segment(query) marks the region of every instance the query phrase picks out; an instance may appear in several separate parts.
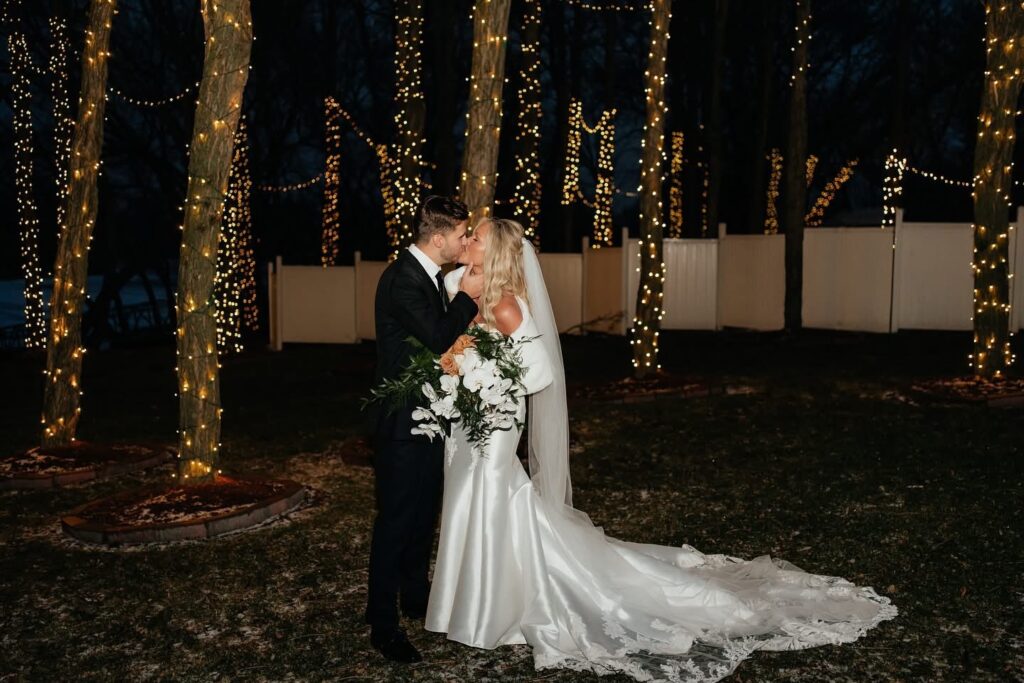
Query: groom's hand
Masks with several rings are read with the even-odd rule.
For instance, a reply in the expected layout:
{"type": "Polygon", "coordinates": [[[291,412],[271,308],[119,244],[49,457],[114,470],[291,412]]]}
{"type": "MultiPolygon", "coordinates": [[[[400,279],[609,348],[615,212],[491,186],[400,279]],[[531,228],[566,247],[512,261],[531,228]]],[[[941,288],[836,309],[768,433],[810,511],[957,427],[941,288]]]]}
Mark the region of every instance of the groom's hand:
{"type": "Polygon", "coordinates": [[[463,274],[459,284],[459,290],[465,293],[475,300],[481,297],[483,285],[483,273],[471,274],[471,268],[467,267],[463,274]]]}

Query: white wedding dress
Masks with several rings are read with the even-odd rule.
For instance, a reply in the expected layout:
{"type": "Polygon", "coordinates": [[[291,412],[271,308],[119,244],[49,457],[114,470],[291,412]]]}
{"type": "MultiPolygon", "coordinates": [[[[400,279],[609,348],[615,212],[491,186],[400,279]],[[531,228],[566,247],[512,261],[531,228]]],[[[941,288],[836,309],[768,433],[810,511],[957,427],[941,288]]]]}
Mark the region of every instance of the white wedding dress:
{"type": "MultiPolygon", "coordinates": [[[[807,573],[785,561],[764,556],[748,561],[724,555],[706,555],[689,546],[671,547],[626,542],[607,537],[583,513],[571,507],[567,474],[544,468],[546,452],[531,453],[532,481],[516,456],[520,430],[493,433],[484,453],[475,453],[458,426],[446,443],[445,479],[440,538],[425,627],[469,646],[489,649],[508,644],[530,644],[537,669],[557,667],[603,674],[622,672],[640,681],[707,682],[723,679],[756,650],[789,650],[850,642],[898,612],[888,599],[840,578],[807,573]]],[[[558,388],[564,414],[564,377],[559,350],[544,333],[558,341],[535,255],[526,242],[530,306],[519,298],[524,320],[511,337],[538,337],[524,344],[525,386],[532,399],[558,388]]],[[[531,403],[531,449],[538,443],[533,431],[551,430],[542,420],[559,411],[531,403]],[[532,415],[540,406],[544,414],[532,415]]],[[[449,289],[457,288],[459,270],[445,280],[449,289]]],[[[527,411],[527,397],[519,401],[519,418],[527,411]]],[[[558,433],[556,452],[569,435],[558,433]]]]}

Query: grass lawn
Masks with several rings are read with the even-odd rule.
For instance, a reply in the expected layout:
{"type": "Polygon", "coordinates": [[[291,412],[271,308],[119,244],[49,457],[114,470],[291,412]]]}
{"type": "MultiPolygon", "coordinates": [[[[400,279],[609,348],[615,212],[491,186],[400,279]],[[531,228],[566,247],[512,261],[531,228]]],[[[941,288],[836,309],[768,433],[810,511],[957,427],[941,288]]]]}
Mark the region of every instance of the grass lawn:
{"type": "MultiPolygon", "coordinates": [[[[1024,681],[1024,477],[1024,411],[922,399],[909,388],[915,381],[967,372],[968,334],[873,335],[808,333],[795,337],[727,332],[662,334],[664,368],[708,384],[710,396],[612,404],[577,400],[572,405],[574,503],[614,537],[748,557],[771,553],[813,572],[839,575],[893,598],[901,613],[855,644],[790,653],[761,653],[742,665],[730,681],[1024,681]]],[[[0,493],[0,681],[144,680],[329,681],[597,680],[570,672],[534,673],[528,647],[474,650],[406,624],[427,661],[412,667],[390,666],[370,648],[362,618],[373,505],[372,470],[344,464],[339,454],[345,440],[366,430],[358,404],[371,382],[374,346],[290,347],[281,353],[255,351],[223,361],[224,472],[290,477],[314,488],[313,503],[273,524],[213,541],[114,550],[89,547],[62,537],[58,515],[97,496],[171,478],[169,467],[62,490],[0,493]]],[[[91,353],[86,358],[81,438],[95,441],[174,440],[177,421],[172,345],[91,353]]],[[[27,355],[0,355],[3,409],[0,413],[0,444],[9,452],[34,445],[41,394],[41,358],[27,355]]],[[[624,339],[590,337],[564,340],[571,388],[621,378],[630,362],[624,339]]]]}

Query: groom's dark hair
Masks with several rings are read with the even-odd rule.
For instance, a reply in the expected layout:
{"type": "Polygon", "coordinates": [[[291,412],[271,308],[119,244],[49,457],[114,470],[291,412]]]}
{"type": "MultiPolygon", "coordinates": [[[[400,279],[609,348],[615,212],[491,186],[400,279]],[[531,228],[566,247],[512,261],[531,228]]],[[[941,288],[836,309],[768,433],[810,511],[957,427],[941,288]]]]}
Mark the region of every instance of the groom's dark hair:
{"type": "Polygon", "coordinates": [[[417,212],[417,229],[416,242],[423,242],[435,234],[445,234],[451,231],[458,223],[468,220],[469,216],[468,207],[462,202],[452,197],[430,195],[423,200],[417,212]]]}

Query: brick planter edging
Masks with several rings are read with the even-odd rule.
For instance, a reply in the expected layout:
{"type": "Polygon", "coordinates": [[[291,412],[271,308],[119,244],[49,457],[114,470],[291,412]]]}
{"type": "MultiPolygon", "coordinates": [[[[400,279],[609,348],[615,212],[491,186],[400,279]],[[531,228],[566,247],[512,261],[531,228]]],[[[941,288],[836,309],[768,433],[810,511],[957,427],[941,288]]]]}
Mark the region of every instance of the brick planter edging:
{"type": "Polygon", "coordinates": [[[153,455],[140,459],[109,463],[52,473],[38,473],[8,474],[0,475],[0,490],[11,489],[46,489],[98,479],[111,478],[122,474],[155,466],[173,458],[176,449],[169,446],[153,448],[153,455]]]}
{"type": "MultiPolygon", "coordinates": [[[[207,539],[254,526],[293,509],[305,500],[306,490],[304,486],[291,480],[277,480],[286,484],[283,491],[253,504],[227,513],[174,522],[115,526],[88,521],[88,509],[100,501],[91,501],[75,509],[61,518],[61,525],[65,533],[76,539],[87,543],[111,545],[162,542],[192,539],[207,539]]],[[[258,479],[246,478],[251,481],[258,479]]]]}

